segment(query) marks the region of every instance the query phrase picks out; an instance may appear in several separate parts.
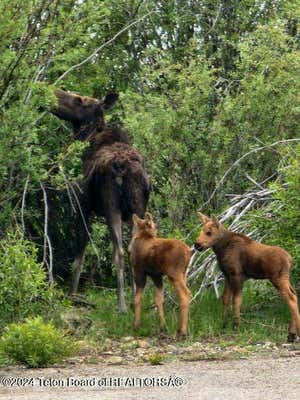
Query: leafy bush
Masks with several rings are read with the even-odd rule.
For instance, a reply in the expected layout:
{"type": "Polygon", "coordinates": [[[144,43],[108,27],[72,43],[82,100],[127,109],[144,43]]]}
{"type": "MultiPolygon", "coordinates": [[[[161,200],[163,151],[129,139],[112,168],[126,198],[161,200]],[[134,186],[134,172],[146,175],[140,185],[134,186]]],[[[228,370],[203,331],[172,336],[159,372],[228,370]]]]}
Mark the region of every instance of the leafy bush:
{"type": "Polygon", "coordinates": [[[30,316],[45,313],[52,319],[64,305],[61,293],[53,286],[50,287],[47,281],[47,276],[42,264],[37,261],[37,249],[32,243],[22,239],[19,234],[13,234],[0,241],[0,317],[2,326],[13,321],[18,321],[30,316]]]}
{"type": "Polygon", "coordinates": [[[65,336],[63,332],[55,327],[53,322],[44,323],[42,317],[36,317],[32,319],[28,318],[24,323],[13,323],[6,328],[6,332],[1,339],[1,344],[2,352],[8,357],[16,361],[31,367],[44,367],[58,362],[67,357],[76,353],[77,347],[70,339],[65,336]]]}

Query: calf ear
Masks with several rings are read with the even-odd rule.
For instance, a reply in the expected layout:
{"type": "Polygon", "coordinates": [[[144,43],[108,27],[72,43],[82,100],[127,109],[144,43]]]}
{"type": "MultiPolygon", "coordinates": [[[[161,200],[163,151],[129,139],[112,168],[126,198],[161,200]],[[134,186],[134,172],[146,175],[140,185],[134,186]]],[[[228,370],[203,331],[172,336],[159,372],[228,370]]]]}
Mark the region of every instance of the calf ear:
{"type": "Polygon", "coordinates": [[[145,214],[146,219],[152,221],[153,221],[153,218],[151,213],[147,212],[145,214]]]}
{"type": "Polygon", "coordinates": [[[107,94],[103,100],[103,106],[106,110],[111,108],[115,103],[118,99],[118,97],[119,97],[117,93],[112,92],[112,93],[107,94]]]}
{"type": "Polygon", "coordinates": [[[132,221],[134,225],[138,225],[138,223],[140,219],[139,218],[136,214],[133,214],[132,217],[132,221]]]}
{"type": "Polygon", "coordinates": [[[220,222],[217,220],[216,216],[213,215],[211,219],[213,223],[214,223],[217,228],[221,227],[220,226],[220,222]]]}
{"type": "Polygon", "coordinates": [[[209,220],[210,222],[210,218],[206,216],[200,212],[197,213],[197,214],[200,220],[203,224],[206,224],[209,220]]]}

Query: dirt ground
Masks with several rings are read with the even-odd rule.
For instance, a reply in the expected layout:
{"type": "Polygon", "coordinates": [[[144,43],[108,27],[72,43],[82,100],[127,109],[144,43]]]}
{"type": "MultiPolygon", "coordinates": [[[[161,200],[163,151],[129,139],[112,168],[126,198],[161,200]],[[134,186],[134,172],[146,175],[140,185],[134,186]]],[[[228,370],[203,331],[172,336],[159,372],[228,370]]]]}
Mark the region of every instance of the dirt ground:
{"type": "Polygon", "coordinates": [[[167,395],[171,399],[235,400],[240,399],[250,400],[254,399],[265,400],[300,400],[300,356],[275,358],[262,358],[258,356],[249,359],[225,360],[175,361],[162,365],[89,365],[85,364],[43,369],[29,369],[17,367],[1,368],[0,399],[27,400],[54,399],[58,400],[71,399],[112,399],[165,399],[167,395]]]}

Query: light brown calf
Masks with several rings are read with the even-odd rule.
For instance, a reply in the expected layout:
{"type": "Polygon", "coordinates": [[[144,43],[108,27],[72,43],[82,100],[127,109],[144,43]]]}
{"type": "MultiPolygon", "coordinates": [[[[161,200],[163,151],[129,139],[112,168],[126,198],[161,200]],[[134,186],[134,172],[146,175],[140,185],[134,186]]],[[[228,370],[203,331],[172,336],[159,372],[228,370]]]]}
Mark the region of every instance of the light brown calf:
{"type": "Polygon", "coordinates": [[[205,224],[195,244],[196,249],[206,249],[211,247],[215,253],[220,267],[225,277],[225,281],[223,297],[223,320],[225,325],[227,319],[228,307],[232,296],[234,313],[234,325],[237,329],[240,323],[240,310],[242,299],[242,291],[243,283],[247,278],[262,279],[269,279],[281,295],[286,302],[291,312],[291,321],[289,326],[288,341],[294,341],[297,333],[300,337],[300,319],[297,295],[290,282],[290,271],[292,264],[291,256],[286,251],[279,247],[275,246],[270,246],[259,243],[242,234],[235,233],[224,228],[214,217],[210,218],[198,212],[200,221],[205,224]]]}
{"type": "Polygon", "coordinates": [[[178,323],[178,335],[183,336],[187,335],[189,305],[190,299],[190,292],[186,285],[186,272],[191,256],[191,249],[180,240],[157,238],[157,230],[150,213],[146,213],[146,217],[144,220],[137,217],[137,215],[133,214],[133,236],[129,247],[131,264],[133,269],[136,287],[136,291],[134,301],[134,327],[136,328],[140,325],[141,303],[147,276],[151,277],[155,285],[154,300],[157,307],[158,315],[161,329],[165,328],[165,323],[163,305],[164,298],[163,289],[163,276],[166,274],[174,287],[179,299],[180,309],[180,315],[178,323]]]}

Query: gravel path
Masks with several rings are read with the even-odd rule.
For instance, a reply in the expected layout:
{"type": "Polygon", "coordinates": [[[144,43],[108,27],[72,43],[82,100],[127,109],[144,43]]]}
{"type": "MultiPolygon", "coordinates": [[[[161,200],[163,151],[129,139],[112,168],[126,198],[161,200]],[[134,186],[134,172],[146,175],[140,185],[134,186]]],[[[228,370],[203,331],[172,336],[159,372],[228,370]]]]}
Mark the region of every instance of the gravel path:
{"type": "Polygon", "coordinates": [[[0,374],[5,377],[0,386],[0,399],[11,400],[29,400],[54,399],[58,400],[71,399],[107,399],[111,400],[120,399],[153,400],[169,398],[173,400],[193,399],[214,400],[237,400],[241,399],[250,400],[254,399],[265,400],[300,400],[300,357],[299,357],[259,359],[220,361],[175,362],[159,366],[141,365],[114,366],[84,365],[61,368],[52,368],[32,370],[17,368],[8,368],[0,370],[0,374]],[[28,383],[26,387],[3,388],[3,384],[17,384],[17,382],[6,378],[10,376],[20,377],[19,383],[28,383]],[[115,383],[124,387],[102,387],[106,384],[111,385],[115,383]],[[81,386],[88,383],[94,387],[87,387],[81,386]],[[64,385],[64,387],[52,387],[58,385],[64,385]],[[24,381],[24,377],[28,377],[28,381],[24,381]],[[131,379],[125,378],[135,378],[135,382],[131,379]]]}

